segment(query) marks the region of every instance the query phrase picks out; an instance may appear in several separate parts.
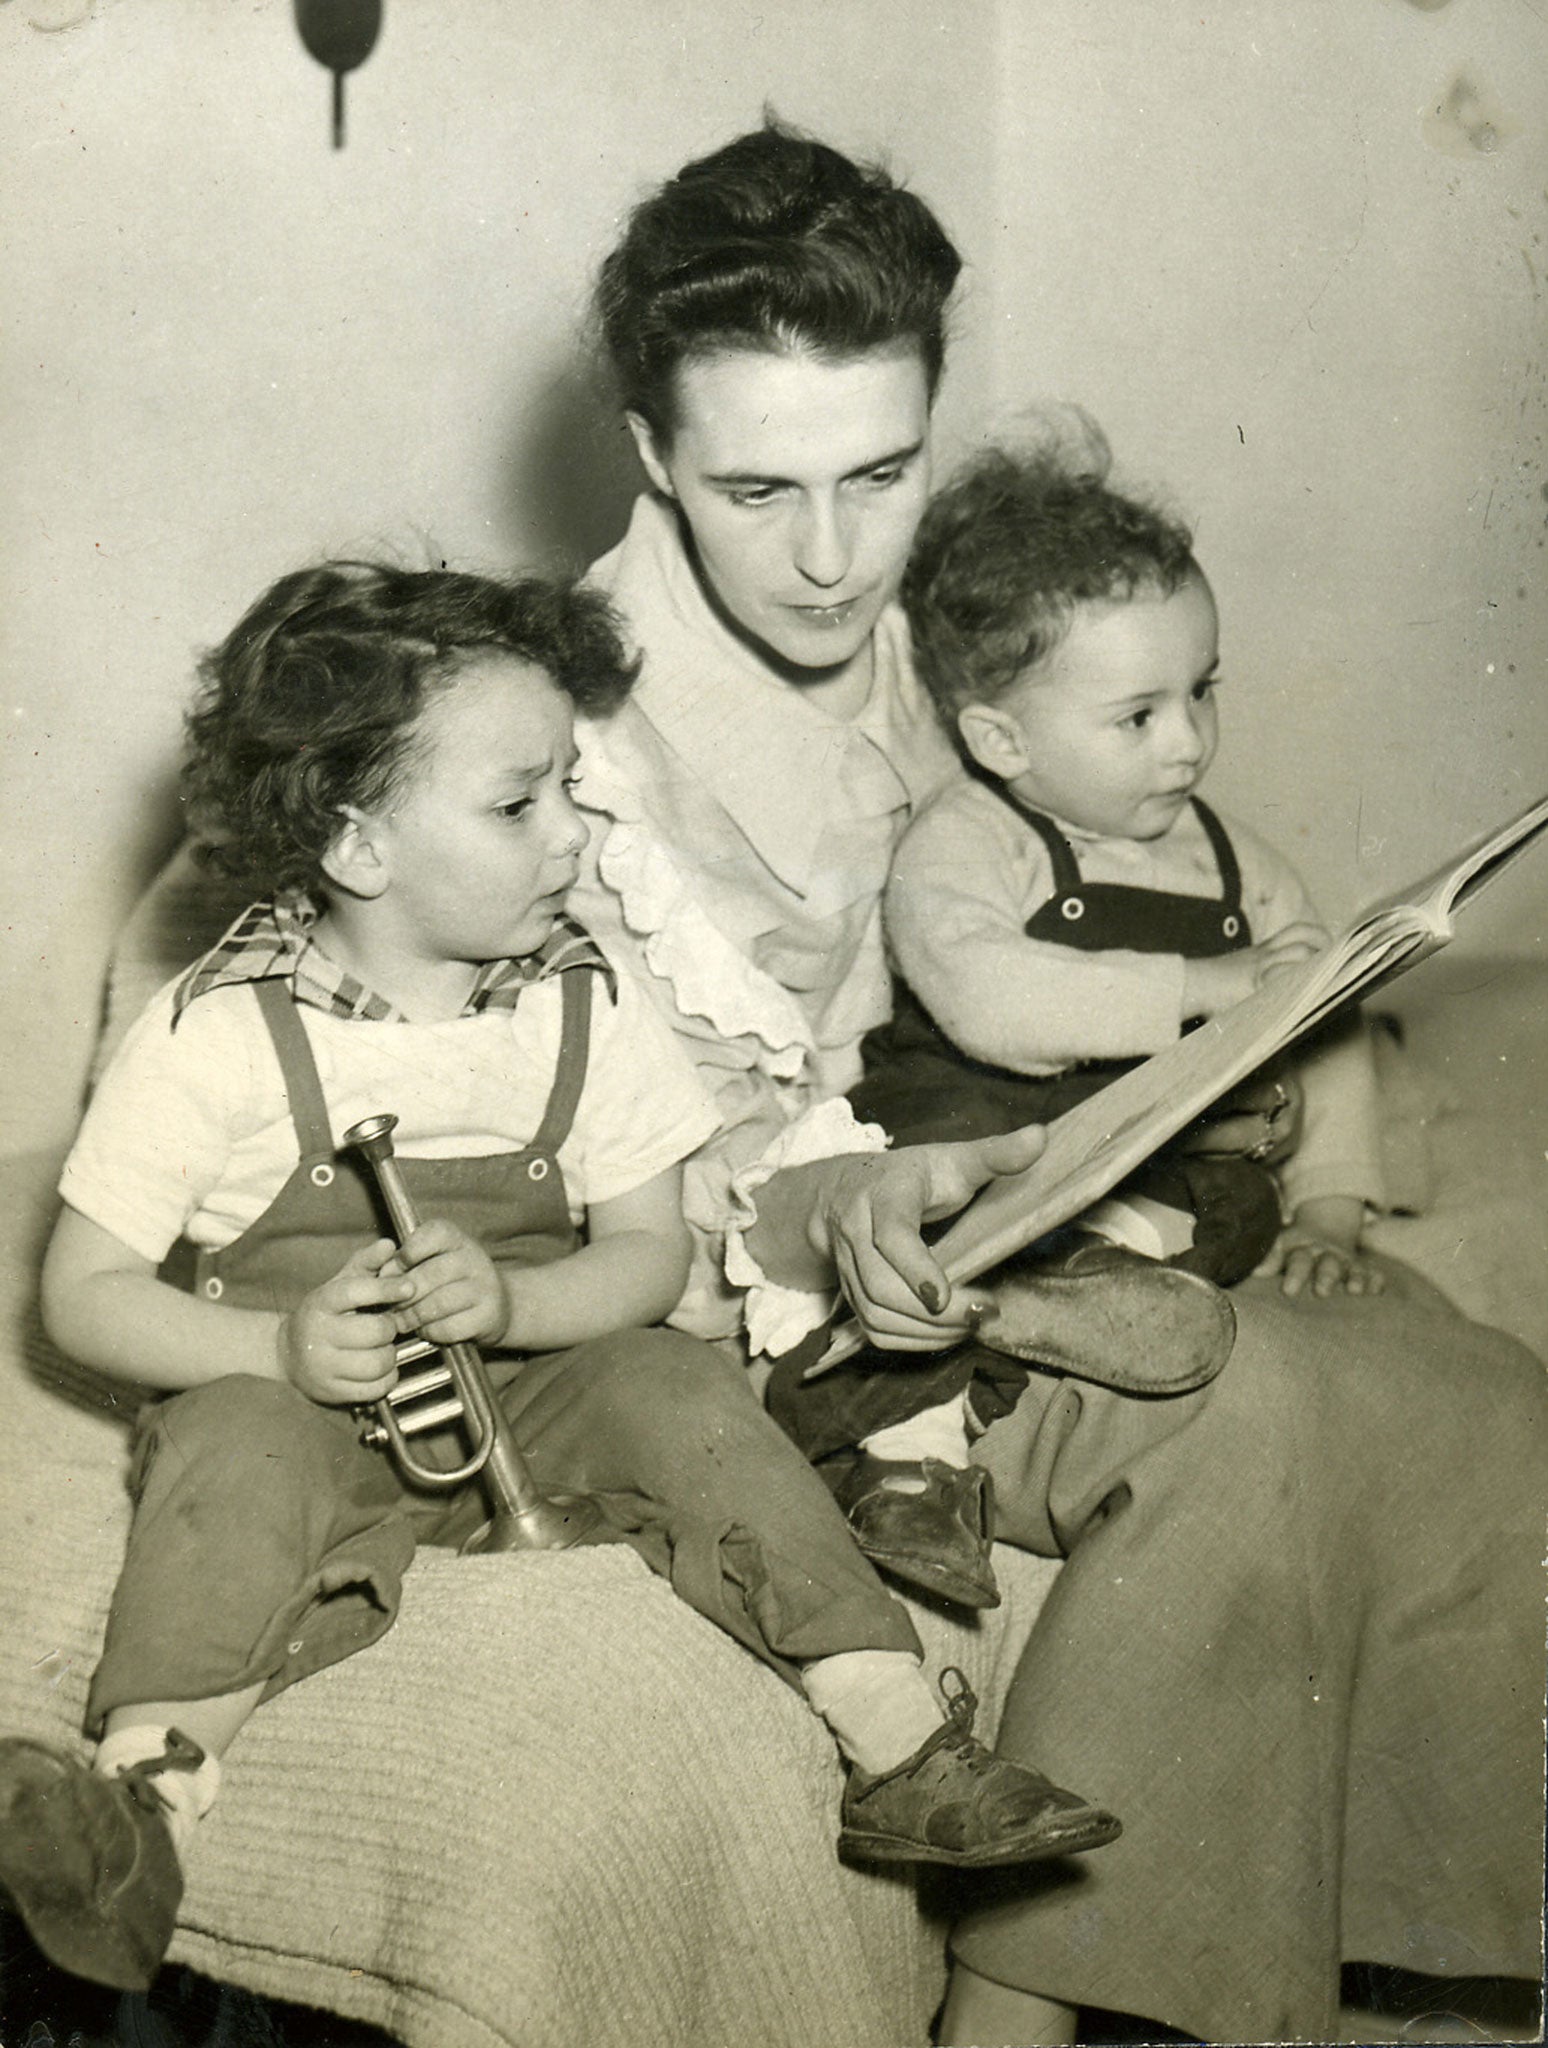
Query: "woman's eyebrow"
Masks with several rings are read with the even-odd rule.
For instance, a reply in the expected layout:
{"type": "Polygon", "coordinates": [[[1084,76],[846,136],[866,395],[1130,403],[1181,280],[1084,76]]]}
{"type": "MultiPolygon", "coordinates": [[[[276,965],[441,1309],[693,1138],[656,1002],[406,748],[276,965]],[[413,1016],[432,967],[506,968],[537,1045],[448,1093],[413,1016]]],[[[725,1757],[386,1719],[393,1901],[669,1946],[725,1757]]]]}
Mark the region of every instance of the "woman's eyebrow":
{"type": "MultiPolygon", "coordinates": [[[[748,470],[744,471],[714,471],[706,473],[705,481],[713,485],[732,487],[800,487],[800,479],[748,470]]],[[[869,458],[841,475],[838,482],[849,481],[877,470],[905,463],[920,453],[924,444],[922,437],[904,447],[869,458]]]]}
{"type": "Polygon", "coordinates": [[[845,474],[841,481],[846,481],[869,473],[875,470],[903,465],[921,452],[924,444],[922,437],[905,446],[866,461],[845,474]]]}

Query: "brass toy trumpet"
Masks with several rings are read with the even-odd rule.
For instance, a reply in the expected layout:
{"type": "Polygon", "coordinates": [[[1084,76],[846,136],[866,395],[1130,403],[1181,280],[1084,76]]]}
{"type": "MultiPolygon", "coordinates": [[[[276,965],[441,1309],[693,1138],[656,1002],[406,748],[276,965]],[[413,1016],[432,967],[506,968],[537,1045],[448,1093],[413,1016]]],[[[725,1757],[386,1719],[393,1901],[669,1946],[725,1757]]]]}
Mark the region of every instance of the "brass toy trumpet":
{"type": "MultiPolygon", "coordinates": [[[[368,1442],[389,1446],[405,1478],[422,1488],[449,1489],[479,1476],[489,1497],[492,1516],[462,1547],[466,1552],[570,1547],[595,1528],[601,1517],[595,1501],[584,1495],[545,1495],[536,1484],[489,1383],[484,1361],[476,1346],[465,1341],[439,1346],[423,1339],[405,1341],[398,1346],[399,1366],[436,1355],[442,1363],[401,1378],[375,1405],[378,1422],[365,1433],[368,1442]],[[469,1438],[469,1455],[462,1464],[448,1470],[425,1464],[410,1448],[408,1438],[460,1418],[469,1438]],[[413,1402],[445,1390],[444,1398],[407,1412],[413,1402]]],[[[418,1217],[393,1151],[391,1135],[398,1119],[390,1113],[364,1119],[345,1132],[343,1144],[360,1152],[369,1167],[399,1245],[418,1227],[418,1217]]]]}

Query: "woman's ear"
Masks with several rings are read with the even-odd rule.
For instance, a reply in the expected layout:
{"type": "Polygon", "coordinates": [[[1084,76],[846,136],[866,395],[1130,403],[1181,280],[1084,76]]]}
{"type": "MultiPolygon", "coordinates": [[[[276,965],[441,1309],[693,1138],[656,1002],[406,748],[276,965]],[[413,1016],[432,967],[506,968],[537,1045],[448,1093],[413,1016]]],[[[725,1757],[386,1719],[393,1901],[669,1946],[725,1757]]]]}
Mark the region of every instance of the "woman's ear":
{"type": "Polygon", "coordinates": [[[343,822],[323,856],[321,864],[327,881],[340,891],[360,899],[373,900],[382,894],[388,882],[387,848],[380,821],[350,805],[340,812],[343,822]]]}
{"type": "Polygon", "coordinates": [[[957,725],[964,746],[975,763],[999,779],[1007,780],[1025,773],[1030,765],[1025,738],[1019,721],[1009,711],[994,705],[975,702],[965,706],[957,713],[957,725]]]}
{"type": "Polygon", "coordinates": [[[641,462],[652,485],[663,495],[670,499],[676,495],[664,456],[663,449],[655,430],[643,415],[635,411],[628,411],[625,416],[641,462]]]}

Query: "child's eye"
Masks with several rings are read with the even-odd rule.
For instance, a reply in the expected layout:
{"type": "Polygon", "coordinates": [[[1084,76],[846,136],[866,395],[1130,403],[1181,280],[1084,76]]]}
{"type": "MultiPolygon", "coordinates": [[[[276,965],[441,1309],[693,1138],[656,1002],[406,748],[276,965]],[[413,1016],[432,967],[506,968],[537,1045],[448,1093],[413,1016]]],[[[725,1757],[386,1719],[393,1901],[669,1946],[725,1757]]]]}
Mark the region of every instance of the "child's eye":
{"type": "Polygon", "coordinates": [[[1195,702],[1206,701],[1218,687],[1219,677],[1210,676],[1202,679],[1193,686],[1192,697],[1195,702]]]}
{"type": "Polygon", "coordinates": [[[531,809],[532,798],[520,798],[496,806],[496,815],[513,820],[521,818],[531,809]]]}
{"type": "Polygon", "coordinates": [[[1143,707],[1117,721],[1121,730],[1143,731],[1153,719],[1153,710],[1149,707],[1143,707]]]}

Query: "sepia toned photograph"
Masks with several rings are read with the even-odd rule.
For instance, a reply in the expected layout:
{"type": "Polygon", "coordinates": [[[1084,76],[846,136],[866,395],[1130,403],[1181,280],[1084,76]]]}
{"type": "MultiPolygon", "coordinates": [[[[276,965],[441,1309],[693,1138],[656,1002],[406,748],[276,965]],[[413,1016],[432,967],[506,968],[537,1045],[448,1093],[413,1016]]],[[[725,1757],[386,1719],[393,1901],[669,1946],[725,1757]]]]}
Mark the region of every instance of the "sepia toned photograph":
{"type": "Polygon", "coordinates": [[[1548,0],[348,0],[0,0],[3,1083],[0,1098],[0,2048],[933,2048],[1542,2041],[1548,1442],[1548,0]]]}

